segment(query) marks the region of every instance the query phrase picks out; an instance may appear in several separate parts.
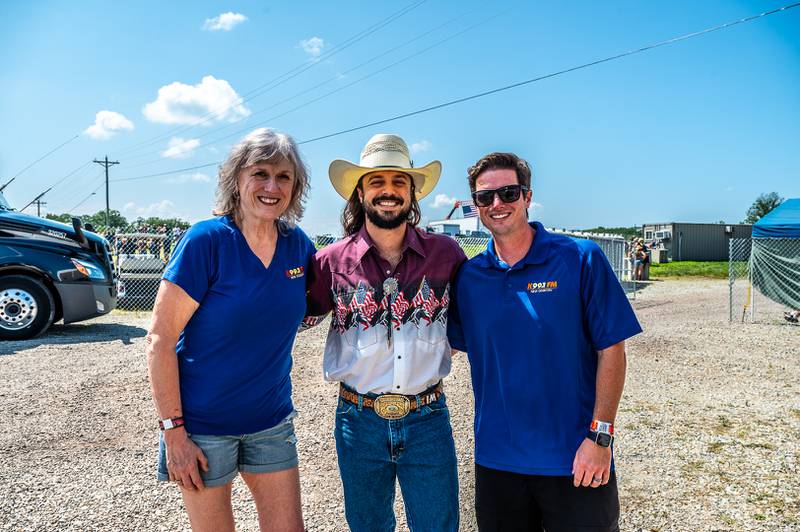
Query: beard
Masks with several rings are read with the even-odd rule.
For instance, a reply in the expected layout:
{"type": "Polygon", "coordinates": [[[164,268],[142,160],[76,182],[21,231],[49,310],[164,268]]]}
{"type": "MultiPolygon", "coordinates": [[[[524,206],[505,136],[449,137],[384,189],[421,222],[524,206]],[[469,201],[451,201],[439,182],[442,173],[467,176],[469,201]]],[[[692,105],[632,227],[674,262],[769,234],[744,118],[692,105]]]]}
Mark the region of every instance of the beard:
{"type": "Polygon", "coordinates": [[[395,215],[387,214],[383,214],[373,206],[382,200],[391,199],[403,203],[403,199],[395,196],[382,196],[373,200],[372,204],[362,200],[362,206],[368,219],[377,227],[383,229],[394,229],[400,226],[408,220],[408,216],[412,206],[409,204],[395,215]]]}

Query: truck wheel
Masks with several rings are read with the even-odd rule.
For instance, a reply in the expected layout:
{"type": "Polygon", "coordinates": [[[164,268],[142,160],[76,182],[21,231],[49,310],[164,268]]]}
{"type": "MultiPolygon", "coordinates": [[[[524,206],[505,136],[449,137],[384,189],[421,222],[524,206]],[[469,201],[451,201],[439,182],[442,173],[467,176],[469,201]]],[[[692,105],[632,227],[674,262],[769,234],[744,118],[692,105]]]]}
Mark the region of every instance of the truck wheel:
{"type": "Polygon", "coordinates": [[[0,278],[0,340],[21,340],[35,337],[43,333],[53,322],[55,311],[55,304],[52,296],[48,289],[39,281],[31,277],[15,275],[0,278]]]}

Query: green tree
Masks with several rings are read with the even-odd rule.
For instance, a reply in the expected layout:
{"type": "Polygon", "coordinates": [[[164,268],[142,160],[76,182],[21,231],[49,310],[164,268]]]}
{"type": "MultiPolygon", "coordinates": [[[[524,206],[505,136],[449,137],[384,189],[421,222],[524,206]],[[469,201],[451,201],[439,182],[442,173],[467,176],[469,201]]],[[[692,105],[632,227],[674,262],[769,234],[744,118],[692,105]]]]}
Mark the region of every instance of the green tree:
{"type": "Polygon", "coordinates": [[[55,214],[49,213],[44,217],[47,219],[52,220],[71,225],[71,221],[72,215],[66,213],[60,214],[55,214]]]}
{"type": "Polygon", "coordinates": [[[191,225],[187,222],[177,218],[171,218],[149,217],[145,219],[140,217],[133,222],[134,225],[145,225],[157,228],[161,226],[166,226],[167,229],[171,229],[175,227],[182,229],[186,229],[191,225]]]}
{"type": "Polygon", "coordinates": [[[775,192],[771,192],[771,193],[759,195],[753,203],[748,209],[746,213],[746,217],[742,223],[752,224],[756,222],[782,203],[785,200],[775,192]]]}
{"type": "MultiPolygon", "coordinates": [[[[72,217],[79,217],[84,225],[91,224],[96,231],[105,232],[106,228],[106,213],[104,209],[92,215],[87,214],[79,215],[69,213],[55,214],[47,214],[46,218],[71,225],[72,217]]],[[[123,228],[128,226],[128,221],[118,210],[110,210],[109,213],[110,226],[114,228],[123,228]]]]}
{"type": "Polygon", "coordinates": [[[627,240],[634,236],[641,236],[641,226],[619,227],[609,227],[600,226],[588,229],[583,229],[582,231],[594,233],[600,233],[621,235],[627,240]]]}

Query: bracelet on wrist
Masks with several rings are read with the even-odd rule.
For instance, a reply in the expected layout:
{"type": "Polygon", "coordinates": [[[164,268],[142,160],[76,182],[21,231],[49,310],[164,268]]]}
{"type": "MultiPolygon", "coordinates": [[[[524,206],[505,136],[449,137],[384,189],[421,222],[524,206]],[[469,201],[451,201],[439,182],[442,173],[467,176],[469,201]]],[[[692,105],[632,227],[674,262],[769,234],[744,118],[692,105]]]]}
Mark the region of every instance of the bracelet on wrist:
{"type": "Polygon", "coordinates": [[[184,425],[184,421],[183,417],[177,417],[173,418],[168,418],[159,420],[159,427],[162,431],[171,430],[180,427],[184,425]]]}

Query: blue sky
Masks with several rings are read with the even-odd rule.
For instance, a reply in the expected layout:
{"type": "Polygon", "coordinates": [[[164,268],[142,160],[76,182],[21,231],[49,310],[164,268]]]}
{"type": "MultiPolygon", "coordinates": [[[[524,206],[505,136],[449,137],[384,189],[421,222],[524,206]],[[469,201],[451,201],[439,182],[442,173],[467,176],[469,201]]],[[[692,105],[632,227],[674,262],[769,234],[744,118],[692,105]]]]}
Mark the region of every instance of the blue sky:
{"type": "MultiPolygon", "coordinates": [[[[74,170],[81,168],[45,196],[45,212],[64,212],[89,197],[76,211],[87,214],[105,207],[99,165],[85,163],[106,155],[122,164],[111,168],[111,180],[133,178],[221,161],[241,132],[266,125],[290,134],[301,141],[549,73],[778,7],[776,1],[522,2],[439,1],[381,2],[338,2],[24,2],[0,3],[0,185],[61,142],[80,136],[22,174],[4,192],[17,208],[74,170]],[[387,25],[329,56],[332,50],[405,7],[409,9],[387,25]],[[213,109],[220,111],[203,125],[196,122],[213,109]],[[337,89],[341,90],[296,110],[292,109],[337,89]],[[287,80],[285,74],[303,66],[310,67],[287,80]]],[[[530,215],[550,226],[573,228],[640,224],[654,221],[739,222],[756,195],[774,190],[785,197],[800,197],[800,7],[753,22],[433,112],[303,145],[301,150],[312,171],[312,191],[302,225],[310,234],[336,232],[342,201],[331,188],[326,169],[334,157],[356,161],[367,138],[378,132],[398,133],[412,146],[418,164],[439,158],[445,167],[438,189],[421,203],[426,220],[440,219],[448,212],[447,201],[467,198],[466,168],[481,156],[495,150],[514,151],[533,163],[535,209],[530,215]]],[[[139,215],[179,216],[194,221],[210,216],[217,173],[214,166],[167,175],[111,183],[111,206],[131,219],[139,215]]]]}

